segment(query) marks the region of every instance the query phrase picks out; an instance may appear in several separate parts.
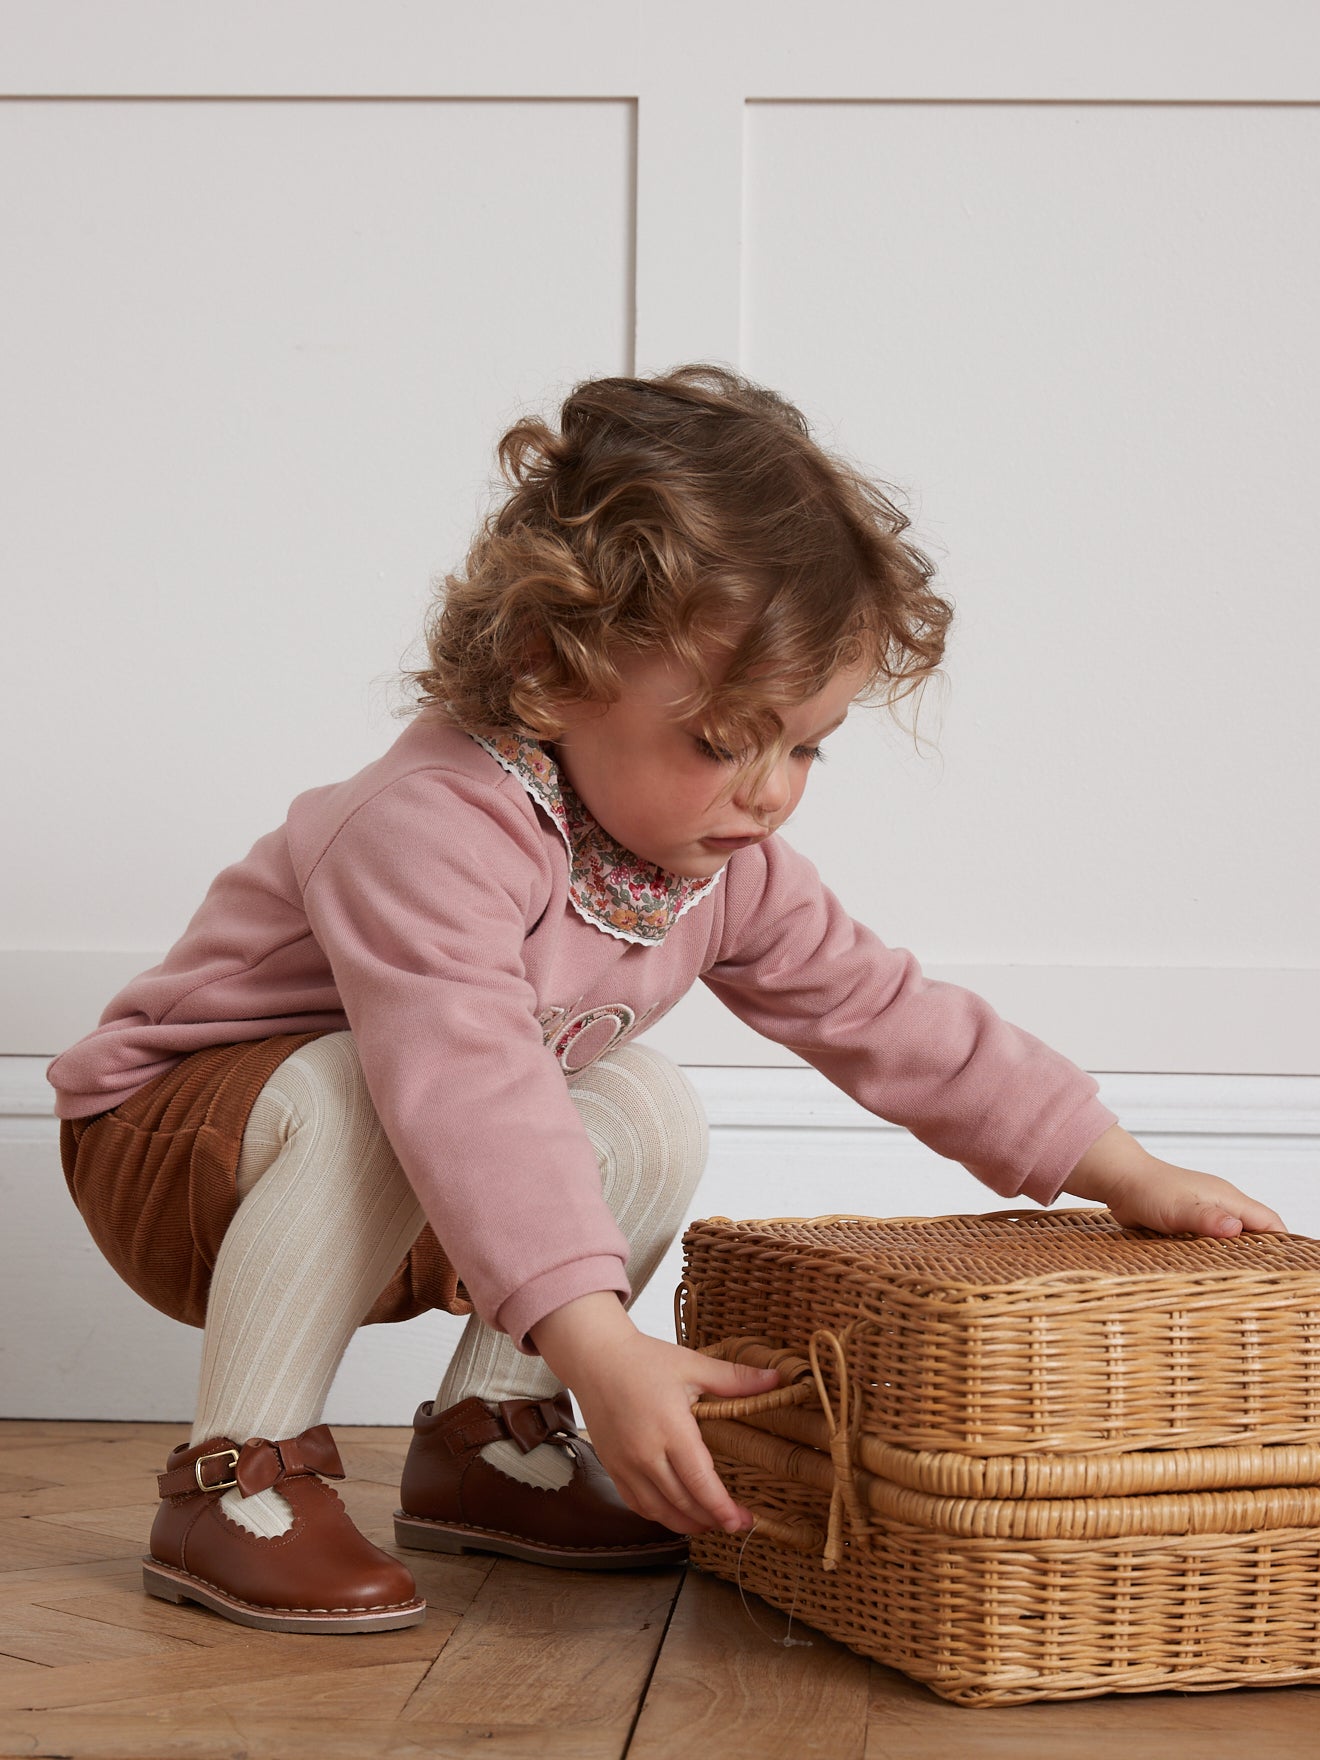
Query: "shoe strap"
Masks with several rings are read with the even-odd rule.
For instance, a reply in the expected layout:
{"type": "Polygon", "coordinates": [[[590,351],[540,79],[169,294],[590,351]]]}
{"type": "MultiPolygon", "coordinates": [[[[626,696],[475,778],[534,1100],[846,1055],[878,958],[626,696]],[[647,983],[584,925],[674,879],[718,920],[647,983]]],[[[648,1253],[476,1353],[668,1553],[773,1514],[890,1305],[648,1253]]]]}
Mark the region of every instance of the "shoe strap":
{"type": "Polygon", "coordinates": [[[346,1477],[330,1428],[323,1424],[312,1427],[294,1437],[274,1441],[264,1438],[250,1438],[239,1446],[227,1437],[210,1438],[186,1463],[156,1476],[161,1497],[170,1497],[192,1492],[221,1492],[236,1487],[247,1497],[271,1487],[290,1476],[314,1474],[339,1479],[346,1477]]]}
{"type": "Polygon", "coordinates": [[[546,1441],[565,1446],[578,1439],[570,1398],[565,1390],[548,1399],[515,1398],[492,1405],[477,1397],[469,1397],[450,1409],[432,1435],[455,1457],[499,1441],[512,1440],[525,1455],[546,1441]]]}

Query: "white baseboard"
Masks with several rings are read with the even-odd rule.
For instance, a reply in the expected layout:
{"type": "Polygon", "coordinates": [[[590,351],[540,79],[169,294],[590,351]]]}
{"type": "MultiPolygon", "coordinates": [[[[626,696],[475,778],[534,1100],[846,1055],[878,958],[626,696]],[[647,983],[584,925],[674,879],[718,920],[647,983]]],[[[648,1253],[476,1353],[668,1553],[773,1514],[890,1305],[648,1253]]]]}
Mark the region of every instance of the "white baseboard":
{"type": "MultiPolygon", "coordinates": [[[[196,1390],[201,1334],[159,1315],[123,1286],[95,1250],[65,1190],[42,1058],[0,1057],[0,1204],[7,1221],[0,1243],[0,1416],[189,1421],[196,1390]]],[[[901,1129],[874,1118],[808,1068],[688,1067],[711,1121],[711,1160],[693,1215],[938,1214],[1001,1209],[1004,1202],[901,1129]]],[[[1320,1235],[1320,1079],[1306,1076],[1100,1075],[1101,1097],[1148,1147],[1166,1159],[1224,1175],[1274,1206],[1297,1233],[1320,1235]]],[[[326,1418],[335,1423],[407,1423],[418,1401],[433,1396],[462,1322],[430,1314],[400,1326],[363,1328],[353,1341],[330,1396],[326,1418]]],[[[672,1293],[682,1265],[677,1241],[634,1311],[646,1331],[672,1337],[672,1293]]]]}

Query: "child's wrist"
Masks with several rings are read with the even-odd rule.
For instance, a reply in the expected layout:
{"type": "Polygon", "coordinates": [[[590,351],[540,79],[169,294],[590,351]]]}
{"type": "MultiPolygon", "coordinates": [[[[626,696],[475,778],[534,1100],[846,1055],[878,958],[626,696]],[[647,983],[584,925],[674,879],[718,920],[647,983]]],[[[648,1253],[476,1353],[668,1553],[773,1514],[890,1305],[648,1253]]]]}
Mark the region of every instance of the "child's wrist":
{"type": "Polygon", "coordinates": [[[1062,1189],[1070,1195],[1089,1201],[1112,1204],[1153,1169],[1156,1160],[1119,1125],[1115,1124],[1107,1129],[1078,1161],[1063,1183],[1062,1189]]]}
{"type": "Polygon", "coordinates": [[[619,1345],[638,1331],[614,1291],[600,1291],[579,1297],[546,1315],[531,1328],[530,1336],[542,1358],[556,1375],[569,1386],[576,1384],[583,1365],[600,1359],[601,1353],[619,1345]]]}

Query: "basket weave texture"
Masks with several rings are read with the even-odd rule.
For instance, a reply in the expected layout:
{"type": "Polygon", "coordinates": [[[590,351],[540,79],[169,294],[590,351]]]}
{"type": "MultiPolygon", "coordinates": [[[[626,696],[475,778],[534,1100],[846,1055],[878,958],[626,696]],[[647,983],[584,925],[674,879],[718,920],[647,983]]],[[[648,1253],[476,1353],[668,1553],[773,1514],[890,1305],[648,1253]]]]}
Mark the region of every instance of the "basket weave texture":
{"type": "Polygon", "coordinates": [[[850,1217],[698,1222],[688,1232],[678,1307],[682,1342],[727,1358],[777,1366],[785,1386],[756,1400],[703,1402],[695,1408],[722,1479],[759,1520],[751,1536],[695,1536],[693,1560],[955,1701],[985,1705],[1174,1687],[1199,1690],[1320,1678],[1320,1242],[1274,1234],[1219,1241],[1122,1230],[1103,1210],[895,1220],[850,1217]]]}

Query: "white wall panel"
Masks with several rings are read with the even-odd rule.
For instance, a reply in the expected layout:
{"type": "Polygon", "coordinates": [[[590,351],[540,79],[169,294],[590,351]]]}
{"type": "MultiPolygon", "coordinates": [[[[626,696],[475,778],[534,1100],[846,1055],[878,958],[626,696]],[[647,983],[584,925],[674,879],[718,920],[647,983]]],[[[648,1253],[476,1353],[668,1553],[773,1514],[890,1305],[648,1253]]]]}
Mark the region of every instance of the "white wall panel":
{"type": "Polygon", "coordinates": [[[796,390],[826,437],[899,487],[958,607],[947,690],[925,704],[920,724],[940,750],[924,754],[857,711],[796,819],[800,841],[829,865],[854,909],[931,961],[1107,966],[1313,967],[1320,962],[1314,905],[1320,717],[1312,678],[1320,624],[1315,578],[1320,522],[1313,481],[1320,458],[1320,339],[1311,296],[1319,273],[1320,113],[1313,109],[1051,104],[752,105],[748,110],[744,362],[755,377],[796,390]]]}
{"type": "Polygon", "coordinates": [[[496,437],[525,407],[591,373],[627,371],[631,356],[632,103],[128,102],[0,104],[0,247],[6,260],[6,322],[0,329],[0,473],[5,485],[3,703],[7,735],[5,838],[23,857],[0,866],[0,920],[11,948],[166,946],[178,935],[213,875],[282,818],[295,792],[355,771],[397,735],[390,680],[420,628],[431,576],[460,561],[483,499],[496,437]]]}
{"type": "Polygon", "coordinates": [[[623,7],[614,0],[558,0],[553,7],[487,8],[457,0],[201,0],[184,7],[167,0],[6,0],[0,19],[4,90],[63,94],[103,92],[453,94],[584,94],[722,88],[751,96],[1105,98],[1316,99],[1316,15],[1308,0],[1112,0],[1103,8],[1038,0],[1009,0],[994,8],[974,0],[817,0],[809,11],[796,0],[668,0],[663,7],[623,7]]]}

